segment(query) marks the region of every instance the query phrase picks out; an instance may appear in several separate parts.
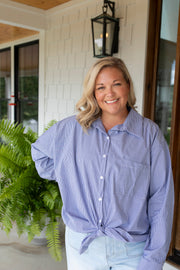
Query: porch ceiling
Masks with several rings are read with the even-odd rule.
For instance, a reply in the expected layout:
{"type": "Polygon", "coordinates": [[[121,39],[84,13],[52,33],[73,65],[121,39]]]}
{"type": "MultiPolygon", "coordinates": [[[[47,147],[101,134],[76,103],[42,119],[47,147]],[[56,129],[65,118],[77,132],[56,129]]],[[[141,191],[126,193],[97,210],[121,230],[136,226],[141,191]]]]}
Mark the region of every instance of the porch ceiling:
{"type": "Polygon", "coordinates": [[[45,10],[47,10],[51,8],[55,7],[61,4],[71,1],[72,0],[47,0],[49,1],[45,0],[12,0],[10,1],[16,2],[30,6],[38,8],[45,10]]]}
{"type": "Polygon", "coordinates": [[[5,24],[0,23],[0,44],[1,44],[13,41],[19,39],[23,38],[37,34],[38,34],[38,31],[35,31],[23,28],[18,27],[5,24]]]}
{"type": "MultiPolygon", "coordinates": [[[[38,32],[23,28],[5,24],[1,23],[0,24],[0,44],[6,43],[9,42],[37,34],[38,32]]],[[[71,0],[27,0],[9,0],[12,2],[16,2],[20,4],[29,6],[37,8],[44,10],[47,10],[53,8],[57,6],[65,3],[71,1],[71,0]]]]}

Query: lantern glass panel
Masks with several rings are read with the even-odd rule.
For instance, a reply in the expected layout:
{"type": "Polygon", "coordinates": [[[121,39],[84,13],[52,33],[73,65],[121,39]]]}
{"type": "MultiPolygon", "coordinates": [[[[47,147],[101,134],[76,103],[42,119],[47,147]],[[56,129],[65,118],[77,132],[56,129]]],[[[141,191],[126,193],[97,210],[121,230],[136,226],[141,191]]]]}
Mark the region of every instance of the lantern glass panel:
{"type": "Polygon", "coordinates": [[[115,23],[114,21],[109,21],[108,19],[106,26],[106,33],[105,37],[106,41],[106,44],[105,49],[106,47],[105,53],[108,55],[112,55],[113,39],[114,35],[115,23]]]}
{"type": "Polygon", "coordinates": [[[103,52],[103,19],[102,19],[98,21],[94,21],[93,23],[94,33],[94,43],[95,51],[95,55],[101,55],[103,52]]]}

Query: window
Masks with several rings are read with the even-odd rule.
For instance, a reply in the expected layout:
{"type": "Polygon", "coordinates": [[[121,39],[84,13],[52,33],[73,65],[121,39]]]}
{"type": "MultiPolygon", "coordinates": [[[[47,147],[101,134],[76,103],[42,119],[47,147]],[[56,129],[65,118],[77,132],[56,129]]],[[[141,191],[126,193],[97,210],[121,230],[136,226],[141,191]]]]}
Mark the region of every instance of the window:
{"type": "Polygon", "coordinates": [[[177,39],[178,19],[179,11],[179,0],[177,1],[171,2],[167,0],[162,0],[162,9],[160,29],[159,46],[158,54],[157,71],[156,86],[155,107],[154,118],[155,122],[159,125],[169,145],[170,141],[171,123],[173,100],[174,87],[175,71],[176,53],[177,39]]]}
{"type": "Polygon", "coordinates": [[[11,117],[10,113],[11,113],[10,109],[11,109],[9,104],[11,97],[11,52],[9,48],[8,49],[2,50],[0,50],[0,119],[10,119],[11,117]]]}
{"type": "Polygon", "coordinates": [[[0,119],[8,119],[14,122],[22,123],[24,127],[29,128],[38,133],[38,97],[39,93],[38,89],[39,83],[39,41],[35,41],[27,43],[0,50],[0,119]],[[14,76],[11,75],[12,65],[14,68],[14,76]],[[11,51],[13,51],[14,59],[11,58],[11,51]]]}

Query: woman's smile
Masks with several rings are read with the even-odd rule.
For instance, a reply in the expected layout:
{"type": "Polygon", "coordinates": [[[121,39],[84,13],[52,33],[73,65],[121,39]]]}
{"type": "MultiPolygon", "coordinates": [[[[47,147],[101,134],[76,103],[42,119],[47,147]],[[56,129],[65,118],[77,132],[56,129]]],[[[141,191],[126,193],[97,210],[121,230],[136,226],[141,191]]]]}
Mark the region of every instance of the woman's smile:
{"type": "Polygon", "coordinates": [[[114,100],[109,100],[105,101],[105,103],[110,104],[111,104],[115,103],[119,101],[119,98],[114,100]]]}

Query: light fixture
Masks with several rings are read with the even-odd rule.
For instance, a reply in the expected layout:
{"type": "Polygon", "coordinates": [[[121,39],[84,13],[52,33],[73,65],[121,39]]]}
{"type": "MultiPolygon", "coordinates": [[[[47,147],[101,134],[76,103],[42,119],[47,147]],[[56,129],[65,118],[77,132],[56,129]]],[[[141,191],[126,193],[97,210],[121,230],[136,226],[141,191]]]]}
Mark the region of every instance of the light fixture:
{"type": "Polygon", "coordinates": [[[104,0],[104,4],[102,8],[104,12],[100,15],[96,17],[91,19],[92,30],[93,48],[94,57],[102,58],[108,56],[112,56],[113,54],[118,52],[118,43],[119,23],[119,19],[115,17],[115,13],[114,11],[115,7],[115,3],[111,1],[105,0],[104,0]],[[108,7],[109,7],[112,13],[112,17],[107,13],[108,7]]]}

